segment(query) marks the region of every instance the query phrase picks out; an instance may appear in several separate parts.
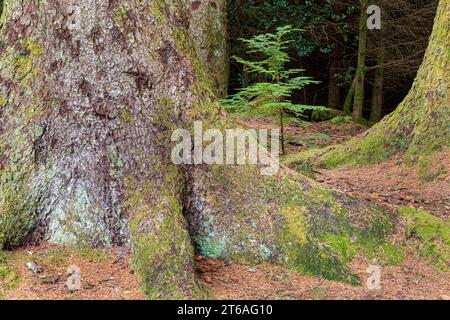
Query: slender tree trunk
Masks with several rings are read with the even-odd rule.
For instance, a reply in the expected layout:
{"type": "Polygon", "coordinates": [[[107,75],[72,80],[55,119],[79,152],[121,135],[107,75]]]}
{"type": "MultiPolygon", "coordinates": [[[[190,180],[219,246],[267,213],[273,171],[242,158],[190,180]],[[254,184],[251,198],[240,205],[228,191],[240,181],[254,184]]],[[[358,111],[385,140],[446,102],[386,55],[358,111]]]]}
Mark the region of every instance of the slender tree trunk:
{"type": "Polygon", "coordinates": [[[377,54],[377,68],[375,69],[375,73],[371,101],[371,108],[370,119],[372,122],[376,122],[380,121],[382,117],[383,105],[383,97],[384,75],[384,65],[385,61],[384,56],[385,58],[384,45],[380,42],[377,54]]]}
{"type": "Polygon", "coordinates": [[[329,73],[328,101],[328,106],[337,109],[341,109],[340,100],[340,95],[337,78],[341,61],[341,49],[337,42],[331,56],[331,61],[329,73]]]}
{"type": "MultiPolygon", "coordinates": [[[[382,119],[383,109],[384,84],[385,62],[385,58],[386,54],[385,49],[385,37],[386,27],[384,21],[381,21],[381,30],[372,30],[375,34],[376,47],[376,60],[377,66],[374,72],[374,80],[372,90],[371,102],[370,117],[370,121],[374,122],[378,122],[382,119]]],[[[377,3],[380,7],[383,2],[379,1],[377,3]]],[[[384,13],[381,18],[384,19],[384,13]]]]}
{"type": "Polygon", "coordinates": [[[352,107],[354,95],[355,94],[356,78],[354,78],[347,94],[343,110],[346,115],[351,115],[352,113],[352,107]]]}
{"type": "MultiPolygon", "coordinates": [[[[342,50],[343,50],[341,42],[338,39],[334,41],[334,45],[330,57],[329,77],[328,96],[328,106],[337,109],[341,110],[340,97],[340,92],[338,84],[338,75],[342,62],[342,50]]],[[[341,1],[337,1],[334,3],[333,10],[337,16],[341,13],[343,9],[343,5],[341,1]]],[[[334,32],[338,32],[337,28],[334,32]]]]}
{"type": "Polygon", "coordinates": [[[354,96],[353,113],[353,120],[356,122],[361,122],[363,119],[364,93],[364,89],[366,68],[365,64],[366,54],[367,27],[367,12],[368,0],[360,0],[360,9],[361,11],[359,25],[359,35],[358,58],[356,74],[355,92],[354,96]]]}
{"type": "Polygon", "coordinates": [[[84,243],[93,246],[130,245],[133,252],[133,267],[150,298],[204,298],[204,290],[197,282],[193,264],[194,250],[210,257],[252,262],[272,261],[302,272],[354,283],[357,279],[328,239],[334,237],[361,240],[361,245],[372,241],[370,230],[377,230],[377,240],[393,231],[386,211],[365,202],[348,198],[289,171],[281,170],[278,176],[264,176],[260,174],[261,165],[176,165],[171,161],[172,133],[177,128],[192,129],[194,121],[202,120],[205,127],[225,128],[236,124],[224,118],[188,30],[186,5],[180,0],[152,1],[101,1],[79,0],[75,6],[71,0],[48,1],[6,0],[0,35],[0,248],[44,241],[68,244],[84,243]]]}

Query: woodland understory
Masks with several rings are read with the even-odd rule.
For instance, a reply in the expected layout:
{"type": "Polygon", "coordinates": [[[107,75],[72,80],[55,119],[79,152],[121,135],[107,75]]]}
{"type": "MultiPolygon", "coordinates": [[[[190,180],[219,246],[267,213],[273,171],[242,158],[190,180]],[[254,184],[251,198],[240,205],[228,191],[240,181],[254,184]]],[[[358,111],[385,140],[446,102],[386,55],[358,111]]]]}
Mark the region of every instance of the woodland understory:
{"type": "Polygon", "coordinates": [[[428,1],[422,6],[413,1],[404,9],[384,1],[373,1],[389,9],[384,22],[396,32],[370,33],[366,29],[368,1],[299,2],[298,16],[287,4],[233,1],[219,0],[170,0],[48,1],[2,0],[0,28],[0,299],[449,299],[450,289],[450,180],[449,135],[450,112],[448,94],[449,64],[448,48],[450,3],[446,0],[428,1]],[[202,121],[203,127],[221,132],[228,128],[281,129],[281,168],[276,176],[260,175],[260,165],[195,164],[176,165],[171,161],[172,131],[181,128],[191,131],[196,121],[202,121]],[[372,265],[382,269],[381,288],[368,288],[372,265]],[[68,282],[75,272],[81,275],[80,287],[72,290],[68,282]],[[268,18],[247,24],[252,15],[268,18]],[[414,54],[403,55],[405,49],[418,48],[414,54]],[[268,12],[278,12],[271,21],[268,12]]]}

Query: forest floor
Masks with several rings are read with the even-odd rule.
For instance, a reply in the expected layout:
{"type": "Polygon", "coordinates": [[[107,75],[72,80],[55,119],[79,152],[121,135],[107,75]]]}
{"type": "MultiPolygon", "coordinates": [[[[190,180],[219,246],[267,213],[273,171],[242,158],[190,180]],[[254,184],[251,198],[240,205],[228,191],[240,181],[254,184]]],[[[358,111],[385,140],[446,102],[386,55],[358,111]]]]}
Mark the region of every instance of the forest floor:
{"type": "MultiPolygon", "coordinates": [[[[353,271],[360,276],[361,286],[354,286],[303,275],[272,264],[250,266],[196,257],[196,268],[200,278],[215,299],[443,299],[450,300],[450,274],[442,272],[418,256],[413,243],[405,246],[406,258],[399,266],[382,266],[381,277],[381,289],[369,290],[366,284],[368,266],[375,263],[359,256],[350,264],[353,271]]],[[[96,250],[85,248],[72,248],[43,244],[38,247],[29,247],[0,255],[0,299],[145,299],[138,282],[130,269],[130,252],[125,248],[116,248],[105,250],[96,250]],[[72,265],[79,266],[81,273],[81,290],[70,292],[67,288],[68,268],[72,265]]],[[[343,170],[317,170],[312,173],[314,179],[340,191],[362,197],[393,210],[406,206],[424,209],[448,221],[450,209],[449,183],[450,157],[449,153],[439,153],[430,160],[432,168],[443,168],[442,174],[427,182],[422,169],[410,165],[400,156],[369,167],[343,170]]],[[[334,123],[327,121],[304,126],[290,125],[286,131],[289,141],[288,152],[297,152],[316,146],[325,146],[340,143],[365,132],[367,128],[350,122],[334,123]]],[[[251,128],[276,128],[270,121],[258,119],[240,119],[241,124],[251,128]]]]}

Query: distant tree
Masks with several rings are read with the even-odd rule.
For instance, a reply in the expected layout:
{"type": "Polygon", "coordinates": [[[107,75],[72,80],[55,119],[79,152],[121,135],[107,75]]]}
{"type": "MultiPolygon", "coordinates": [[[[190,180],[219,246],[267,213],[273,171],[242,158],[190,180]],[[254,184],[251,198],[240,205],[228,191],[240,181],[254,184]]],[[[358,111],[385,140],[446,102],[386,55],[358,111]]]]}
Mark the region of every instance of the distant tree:
{"type": "Polygon", "coordinates": [[[263,59],[256,61],[251,61],[235,56],[234,59],[245,66],[249,73],[256,73],[266,81],[256,83],[242,89],[228,99],[224,101],[225,107],[231,110],[257,115],[269,115],[278,117],[281,134],[280,139],[282,154],[285,154],[284,139],[284,120],[287,112],[301,116],[305,110],[325,110],[325,107],[295,104],[291,102],[291,97],[294,90],[299,90],[310,84],[319,83],[309,77],[295,76],[305,70],[297,69],[287,69],[286,64],[290,59],[286,51],[292,40],[286,40],[286,36],[294,32],[299,31],[289,26],[285,26],[276,28],[276,33],[269,33],[256,36],[249,39],[242,39],[249,53],[259,56],[263,56],[263,59]]]}
{"type": "Polygon", "coordinates": [[[394,92],[399,96],[407,94],[405,85],[413,80],[421,63],[429,38],[438,1],[434,0],[418,0],[398,1],[379,0],[368,3],[378,5],[381,9],[382,29],[366,30],[367,13],[361,9],[357,24],[360,26],[358,41],[358,59],[355,77],[348,92],[343,111],[349,115],[352,111],[352,107],[357,106],[353,110],[354,119],[361,121],[365,110],[370,110],[370,122],[379,122],[385,113],[390,111],[384,98],[387,92],[394,92]],[[371,87],[370,105],[364,105],[369,96],[365,92],[369,86],[371,87]]]}

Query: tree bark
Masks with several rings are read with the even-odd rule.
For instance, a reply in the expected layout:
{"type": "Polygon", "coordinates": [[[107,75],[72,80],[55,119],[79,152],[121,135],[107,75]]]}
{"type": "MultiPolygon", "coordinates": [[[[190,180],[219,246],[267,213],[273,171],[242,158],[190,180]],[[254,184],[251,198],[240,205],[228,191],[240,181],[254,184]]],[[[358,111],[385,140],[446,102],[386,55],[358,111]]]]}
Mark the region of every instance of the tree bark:
{"type": "Polygon", "coordinates": [[[171,134],[175,128],[192,129],[194,120],[202,120],[205,127],[235,127],[235,123],[223,116],[188,30],[186,7],[181,0],[151,1],[114,0],[108,1],[72,0],[48,1],[6,0],[0,35],[0,248],[44,241],[68,244],[84,243],[92,246],[131,245],[133,252],[133,267],[150,298],[172,298],[177,299],[205,297],[205,290],[197,283],[193,263],[194,250],[210,257],[254,262],[272,261],[306,273],[354,283],[358,279],[347,266],[334,243],[347,243],[353,239],[362,245],[377,243],[393,231],[389,216],[383,209],[325,188],[306,178],[283,169],[277,177],[260,176],[259,166],[199,165],[175,166],[171,160],[171,134]]]}
{"type": "Polygon", "coordinates": [[[356,122],[361,122],[363,119],[364,93],[365,78],[366,68],[365,64],[366,54],[367,27],[367,12],[368,0],[360,0],[360,9],[361,11],[359,25],[359,33],[358,58],[355,85],[354,101],[353,108],[353,120],[356,122]]]}
{"type": "Polygon", "coordinates": [[[293,162],[301,162],[306,160],[313,161],[318,165],[325,167],[362,166],[379,162],[401,152],[411,155],[413,159],[422,156],[428,156],[437,151],[447,150],[450,144],[450,111],[448,93],[449,56],[447,52],[447,47],[449,35],[448,18],[450,4],[446,0],[441,0],[438,6],[432,33],[429,40],[429,44],[415,80],[409,93],[395,111],[369,130],[362,138],[355,138],[344,144],[323,149],[312,153],[296,156],[293,162]]]}

